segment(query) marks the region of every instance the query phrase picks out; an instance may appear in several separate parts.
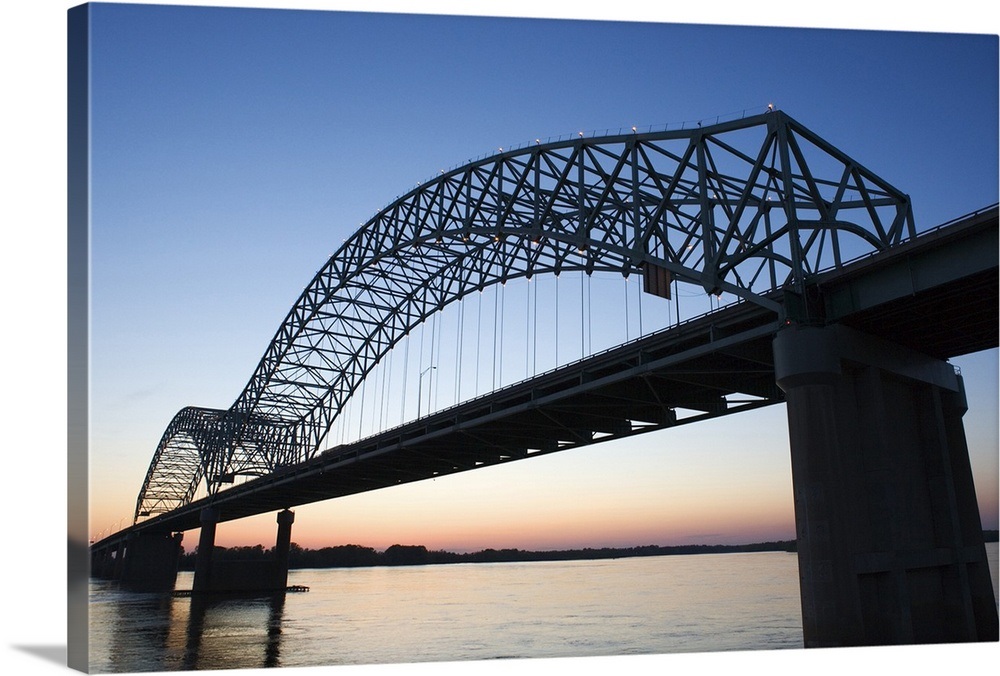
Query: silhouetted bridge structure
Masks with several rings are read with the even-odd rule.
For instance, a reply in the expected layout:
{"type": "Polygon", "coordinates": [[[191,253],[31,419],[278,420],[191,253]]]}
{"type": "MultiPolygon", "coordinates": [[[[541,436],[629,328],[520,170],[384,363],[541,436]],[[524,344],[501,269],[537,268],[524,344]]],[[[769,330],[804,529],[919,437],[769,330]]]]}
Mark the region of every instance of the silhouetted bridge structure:
{"type": "Polygon", "coordinates": [[[346,242],[308,286],[280,328],[243,393],[229,409],[186,408],[177,414],[162,437],[139,495],[134,525],[92,545],[94,571],[118,576],[126,588],[173,588],[179,532],[202,527],[194,591],[284,587],[294,506],[621,438],[783,402],[788,408],[806,646],[997,639],[997,617],[962,422],[965,406],[962,378],[945,360],[998,345],[998,222],[996,205],[917,235],[908,197],[783,113],[775,111],[709,127],[576,138],[506,150],[438,176],[390,204],[346,242]],[[637,274],[648,297],[668,301],[682,283],[711,295],[732,294],[738,301],[504,387],[347,443],[329,444],[330,427],[369,374],[412,329],[456,300],[499,283],[570,271],[637,274]],[[211,558],[216,523],[279,510],[278,555],[268,571],[222,572],[211,558]]]}

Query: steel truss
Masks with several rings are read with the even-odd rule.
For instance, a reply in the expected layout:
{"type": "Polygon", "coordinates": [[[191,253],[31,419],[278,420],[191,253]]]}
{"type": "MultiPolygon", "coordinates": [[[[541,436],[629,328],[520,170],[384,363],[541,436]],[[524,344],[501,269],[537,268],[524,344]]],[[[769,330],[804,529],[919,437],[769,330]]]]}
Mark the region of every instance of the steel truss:
{"type": "Polygon", "coordinates": [[[369,372],[408,332],[432,314],[472,292],[516,278],[570,271],[615,271],[627,276],[650,266],[669,279],[701,286],[708,294],[727,292],[781,314],[782,306],[766,294],[781,287],[800,289],[809,277],[863,254],[887,249],[915,235],[910,198],[782,112],[776,111],[702,128],[574,139],[503,152],[442,174],[394,201],[351,236],[312,279],[282,323],[242,393],[227,411],[186,407],[170,422],[158,445],[137,501],[135,520],[188,504],[203,481],[212,495],[239,476],[262,476],[313,457],[335,418],[369,372]]]}

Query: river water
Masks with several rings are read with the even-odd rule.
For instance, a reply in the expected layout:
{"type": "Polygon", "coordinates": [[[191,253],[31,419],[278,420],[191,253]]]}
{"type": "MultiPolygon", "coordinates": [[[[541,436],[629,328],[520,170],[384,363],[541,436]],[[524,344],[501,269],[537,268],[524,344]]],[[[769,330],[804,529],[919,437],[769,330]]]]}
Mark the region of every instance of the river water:
{"type": "MultiPolygon", "coordinates": [[[[282,599],[227,599],[205,603],[166,595],[123,593],[106,581],[90,581],[91,671],[98,673],[449,661],[799,648],[802,642],[796,555],[773,552],[651,557],[593,561],[469,564],[290,571],[288,584],[309,586],[310,592],[288,594],[282,599]]],[[[986,544],[997,594],[997,543],[986,544]]],[[[192,574],[180,573],[176,589],[191,589],[192,574]]]]}

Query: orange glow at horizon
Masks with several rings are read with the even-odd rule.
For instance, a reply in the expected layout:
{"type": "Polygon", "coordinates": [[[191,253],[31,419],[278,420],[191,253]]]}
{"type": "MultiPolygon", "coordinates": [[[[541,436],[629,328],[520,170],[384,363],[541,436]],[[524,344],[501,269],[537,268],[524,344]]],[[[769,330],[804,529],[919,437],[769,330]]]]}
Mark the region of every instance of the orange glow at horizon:
{"type": "MultiPolygon", "coordinates": [[[[394,544],[423,545],[429,549],[462,552],[509,548],[534,550],[692,544],[734,544],[794,538],[794,523],[790,513],[780,508],[744,510],[710,509],[692,519],[689,510],[656,512],[637,515],[619,512],[597,517],[591,508],[573,512],[574,507],[528,512],[516,509],[501,513],[490,507],[469,506],[458,511],[439,504],[426,504],[416,509],[401,501],[380,514],[366,518],[345,498],[325,505],[298,507],[292,540],[301,546],[310,549],[349,544],[371,547],[381,551],[394,544]]],[[[219,525],[216,542],[219,546],[272,545],[276,530],[274,513],[219,525]]],[[[197,531],[185,535],[186,549],[190,551],[197,545],[197,531]]]]}

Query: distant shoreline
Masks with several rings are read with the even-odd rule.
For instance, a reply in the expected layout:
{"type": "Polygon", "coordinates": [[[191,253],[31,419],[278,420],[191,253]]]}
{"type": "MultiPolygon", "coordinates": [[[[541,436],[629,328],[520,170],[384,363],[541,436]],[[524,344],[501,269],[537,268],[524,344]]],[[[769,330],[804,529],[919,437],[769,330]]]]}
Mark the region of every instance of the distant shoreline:
{"type": "MultiPolygon", "coordinates": [[[[381,552],[373,548],[350,544],[314,549],[305,549],[293,544],[289,559],[289,569],[363,567],[474,563],[597,560],[651,556],[759,552],[796,552],[796,540],[787,540],[735,545],[706,544],[669,546],[652,545],[618,548],[609,547],[537,551],[514,549],[488,549],[464,554],[439,550],[429,550],[423,545],[394,545],[381,552]]],[[[213,558],[217,560],[253,560],[267,558],[271,553],[260,544],[254,547],[216,548],[213,558]]],[[[185,553],[181,560],[180,570],[194,570],[195,553],[185,553]]],[[[986,542],[998,542],[998,530],[986,530],[983,537],[986,542]]]]}
{"type": "MultiPolygon", "coordinates": [[[[770,542],[735,545],[696,545],[662,546],[653,545],[619,548],[610,547],[536,551],[513,549],[488,549],[467,553],[458,553],[440,550],[429,550],[423,545],[393,545],[381,552],[373,548],[350,544],[314,549],[304,549],[293,544],[289,559],[289,569],[337,568],[478,563],[596,560],[653,556],[776,551],[795,552],[795,541],[774,541],[770,542]]],[[[258,545],[254,547],[215,548],[213,560],[247,561],[265,559],[271,552],[258,545]]],[[[195,553],[186,553],[181,557],[180,570],[194,570],[195,553]]]]}

